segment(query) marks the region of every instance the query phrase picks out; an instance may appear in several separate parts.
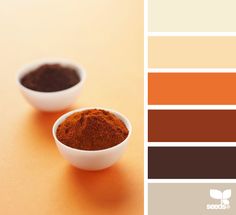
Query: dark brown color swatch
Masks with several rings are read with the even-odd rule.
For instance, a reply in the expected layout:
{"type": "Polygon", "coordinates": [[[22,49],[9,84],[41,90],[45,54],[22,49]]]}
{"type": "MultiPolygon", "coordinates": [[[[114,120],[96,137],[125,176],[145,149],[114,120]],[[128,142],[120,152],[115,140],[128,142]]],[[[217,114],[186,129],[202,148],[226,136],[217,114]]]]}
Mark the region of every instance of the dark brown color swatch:
{"type": "Polygon", "coordinates": [[[148,141],[151,142],[236,142],[236,110],[149,110],[148,115],[148,141]]]}
{"type": "Polygon", "coordinates": [[[235,168],[236,160],[236,147],[148,147],[148,178],[153,179],[181,179],[223,179],[236,179],[236,172],[235,168]]]}

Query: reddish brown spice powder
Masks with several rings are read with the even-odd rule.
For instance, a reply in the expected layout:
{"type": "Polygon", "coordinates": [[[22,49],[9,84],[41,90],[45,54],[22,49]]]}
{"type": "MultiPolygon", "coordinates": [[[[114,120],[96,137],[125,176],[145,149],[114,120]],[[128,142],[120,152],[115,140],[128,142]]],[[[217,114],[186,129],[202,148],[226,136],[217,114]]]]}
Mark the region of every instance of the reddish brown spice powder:
{"type": "Polygon", "coordinates": [[[122,142],[127,137],[129,132],[127,128],[123,122],[117,117],[113,114],[107,111],[95,109],[87,110],[81,112],[75,113],[70,116],[62,123],[58,127],[56,134],[59,141],[66,145],[77,149],[88,150],[99,150],[109,148],[114,146],[122,142]]]}

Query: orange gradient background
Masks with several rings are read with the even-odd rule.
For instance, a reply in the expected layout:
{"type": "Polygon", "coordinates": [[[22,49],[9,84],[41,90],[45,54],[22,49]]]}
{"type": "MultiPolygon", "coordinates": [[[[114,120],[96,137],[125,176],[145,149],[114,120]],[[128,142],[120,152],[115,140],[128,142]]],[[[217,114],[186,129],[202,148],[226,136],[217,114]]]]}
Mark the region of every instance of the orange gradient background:
{"type": "Polygon", "coordinates": [[[131,214],[143,214],[143,44],[143,1],[132,0],[128,1],[122,0],[118,1],[98,0],[87,1],[77,0],[40,0],[35,1],[25,0],[0,1],[0,33],[1,61],[0,65],[1,79],[0,89],[1,99],[0,110],[1,116],[0,123],[1,135],[0,142],[1,146],[0,155],[0,214],[43,214],[74,214],[78,215],[131,214]],[[59,153],[53,140],[51,130],[54,121],[65,112],[55,113],[42,113],[32,108],[20,94],[15,81],[15,75],[18,69],[23,65],[34,60],[48,57],[55,57],[72,59],[83,65],[87,72],[87,78],[82,94],[71,109],[83,107],[94,106],[111,108],[119,111],[129,118],[133,127],[133,131],[127,151],[119,162],[111,168],[97,172],[87,172],[76,169],[68,164],[59,153]]]}

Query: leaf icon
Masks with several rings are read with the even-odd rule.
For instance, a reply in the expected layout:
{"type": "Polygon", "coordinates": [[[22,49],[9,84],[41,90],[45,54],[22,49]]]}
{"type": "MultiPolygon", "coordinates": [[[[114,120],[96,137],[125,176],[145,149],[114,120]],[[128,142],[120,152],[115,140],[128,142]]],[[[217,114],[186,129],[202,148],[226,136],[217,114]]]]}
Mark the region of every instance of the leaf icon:
{"type": "Polygon", "coordinates": [[[223,194],[222,199],[225,199],[223,200],[228,199],[231,197],[231,189],[228,189],[224,191],[223,194]]]}
{"type": "Polygon", "coordinates": [[[222,192],[216,189],[210,189],[210,196],[214,199],[222,199],[223,195],[222,192]]]}

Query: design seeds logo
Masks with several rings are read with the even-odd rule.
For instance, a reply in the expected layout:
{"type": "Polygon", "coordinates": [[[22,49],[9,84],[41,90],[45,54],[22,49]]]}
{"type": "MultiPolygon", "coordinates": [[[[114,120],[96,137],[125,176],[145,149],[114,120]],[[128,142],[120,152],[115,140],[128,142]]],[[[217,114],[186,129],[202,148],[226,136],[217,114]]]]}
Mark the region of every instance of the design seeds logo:
{"type": "Polygon", "coordinates": [[[214,189],[210,189],[210,197],[213,199],[220,201],[219,204],[207,204],[206,209],[211,210],[223,210],[228,209],[230,208],[230,204],[229,200],[231,196],[231,189],[224,190],[222,193],[220,190],[214,189]]]}

